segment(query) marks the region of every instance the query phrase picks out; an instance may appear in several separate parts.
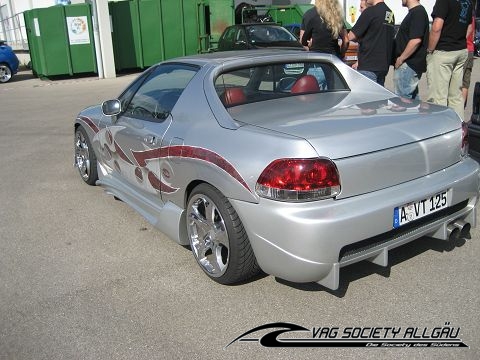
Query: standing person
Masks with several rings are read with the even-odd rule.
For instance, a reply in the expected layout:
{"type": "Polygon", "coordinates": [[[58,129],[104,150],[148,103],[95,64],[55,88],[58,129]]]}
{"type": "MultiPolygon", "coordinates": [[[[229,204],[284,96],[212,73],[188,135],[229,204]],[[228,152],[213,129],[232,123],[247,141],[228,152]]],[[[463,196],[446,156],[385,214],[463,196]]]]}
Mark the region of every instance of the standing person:
{"type": "Polygon", "coordinates": [[[408,13],[402,22],[397,33],[395,40],[394,86],[396,94],[403,97],[414,99],[418,97],[418,83],[423,73],[427,71],[426,62],[426,52],[428,43],[429,27],[429,21],[427,13],[424,7],[420,4],[419,0],[402,0],[402,6],[408,7],[408,13]]]}
{"type": "Polygon", "coordinates": [[[475,24],[475,18],[476,17],[472,16],[472,27],[470,37],[467,33],[467,50],[468,52],[467,59],[464,65],[462,85],[461,89],[464,102],[464,109],[467,105],[468,96],[468,92],[470,85],[471,75],[473,67],[474,48],[475,24]]]}
{"type": "Polygon", "coordinates": [[[385,4],[383,0],[367,0],[367,6],[362,13],[348,35],[350,41],[357,41],[360,43],[358,55],[358,71],[367,77],[383,86],[390,66],[392,62],[394,39],[394,15],[391,9],[385,4]]]}
{"type": "Polygon", "coordinates": [[[367,7],[367,3],[366,0],[360,0],[360,6],[359,4],[360,12],[360,13],[364,11],[363,10],[367,7]]]}
{"type": "Polygon", "coordinates": [[[461,90],[463,74],[463,67],[467,58],[466,38],[472,29],[471,21],[472,15],[472,0],[437,0],[433,8],[432,15],[433,21],[429,36],[429,40],[427,52],[427,82],[429,90],[428,102],[452,107],[463,121],[464,115],[464,104],[461,90]]]}
{"type": "MultiPolygon", "coordinates": [[[[361,14],[367,6],[368,6],[366,0],[360,0],[359,10],[361,14]]],[[[358,58],[357,60],[353,65],[352,63],[352,68],[357,70],[358,68],[358,58]]],[[[360,43],[358,43],[358,46],[360,46],[360,43]]],[[[357,51],[357,57],[358,55],[358,49],[357,51]]]]}
{"type": "Polygon", "coordinates": [[[304,13],[302,20],[300,35],[300,41],[303,46],[308,46],[308,50],[333,54],[343,59],[349,43],[343,17],[343,12],[338,0],[315,0],[315,6],[304,13]],[[339,37],[341,40],[341,48],[339,45],[339,37]]]}

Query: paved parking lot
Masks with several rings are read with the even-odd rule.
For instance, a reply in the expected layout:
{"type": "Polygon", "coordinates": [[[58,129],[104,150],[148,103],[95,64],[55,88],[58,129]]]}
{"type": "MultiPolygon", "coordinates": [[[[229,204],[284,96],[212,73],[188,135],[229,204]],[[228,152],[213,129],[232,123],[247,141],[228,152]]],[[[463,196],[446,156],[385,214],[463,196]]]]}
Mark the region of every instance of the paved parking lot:
{"type": "MultiPolygon", "coordinates": [[[[33,78],[29,72],[22,72],[11,82],[0,86],[0,353],[0,359],[315,359],[323,358],[362,359],[480,359],[480,233],[478,228],[471,231],[471,239],[451,244],[424,237],[390,253],[390,267],[384,268],[365,262],[342,269],[340,290],[333,292],[315,284],[292,284],[267,275],[239,286],[221,286],[209,280],[196,264],[189,250],[175,244],[123,203],[103,193],[103,189],[84,185],[73,166],[73,118],[83,107],[117,95],[136,75],[121,76],[115,79],[86,78],[46,81],[33,78]],[[236,342],[224,349],[233,339],[252,328],[274,322],[288,322],[308,328],[392,327],[428,329],[447,326],[459,329],[459,336],[470,348],[388,349],[308,348],[266,348],[254,342],[236,342]]],[[[480,62],[476,59],[473,81],[480,81],[480,62]]],[[[426,94],[425,78],[421,80],[421,94],[426,94]]],[[[391,89],[391,77],[386,84],[391,89]]]]}

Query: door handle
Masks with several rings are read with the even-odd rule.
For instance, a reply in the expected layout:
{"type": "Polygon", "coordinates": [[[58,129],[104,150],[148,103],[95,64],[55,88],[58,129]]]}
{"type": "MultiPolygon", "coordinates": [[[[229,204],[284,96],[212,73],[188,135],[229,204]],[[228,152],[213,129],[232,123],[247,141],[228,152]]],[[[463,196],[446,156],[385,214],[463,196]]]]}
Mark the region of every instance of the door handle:
{"type": "Polygon", "coordinates": [[[148,135],[144,137],[144,142],[148,144],[153,145],[156,143],[156,137],[153,135],[148,135]]]}

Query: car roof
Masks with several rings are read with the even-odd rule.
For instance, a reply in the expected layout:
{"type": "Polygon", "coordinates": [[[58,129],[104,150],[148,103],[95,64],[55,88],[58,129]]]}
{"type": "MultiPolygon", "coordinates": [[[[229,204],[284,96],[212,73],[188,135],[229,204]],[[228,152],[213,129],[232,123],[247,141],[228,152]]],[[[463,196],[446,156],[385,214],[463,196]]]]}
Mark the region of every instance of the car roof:
{"type": "Polygon", "coordinates": [[[276,61],[280,60],[285,61],[306,61],[316,59],[332,60],[336,58],[329,54],[324,54],[316,52],[309,52],[302,49],[292,49],[266,48],[264,49],[229,51],[221,51],[209,53],[191,55],[167,60],[161,63],[184,62],[202,66],[213,62],[218,64],[238,61],[239,60],[244,60],[255,61],[257,58],[261,63],[267,60],[276,61]]]}

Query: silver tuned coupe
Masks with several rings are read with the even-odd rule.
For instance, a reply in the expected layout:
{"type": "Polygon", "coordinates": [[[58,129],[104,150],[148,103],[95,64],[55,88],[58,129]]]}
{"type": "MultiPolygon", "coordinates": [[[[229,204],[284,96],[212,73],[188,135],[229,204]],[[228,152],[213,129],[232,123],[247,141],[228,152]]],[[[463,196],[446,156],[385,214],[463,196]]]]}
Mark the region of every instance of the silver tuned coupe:
{"type": "Polygon", "coordinates": [[[424,236],[445,240],[467,236],[471,227],[475,226],[480,174],[478,163],[468,157],[468,129],[451,108],[399,98],[349,67],[333,56],[315,53],[279,50],[233,51],[172,59],[151,67],[143,73],[115,99],[84,109],[74,122],[75,165],[86,184],[102,186],[106,192],[124,201],[170,238],[182,245],[189,245],[201,269],[212,279],[223,284],[245,281],[261,271],[294,282],[316,282],[330,289],[338,289],[340,268],[365,259],[387,267],[389,250],[424,236]]]}

